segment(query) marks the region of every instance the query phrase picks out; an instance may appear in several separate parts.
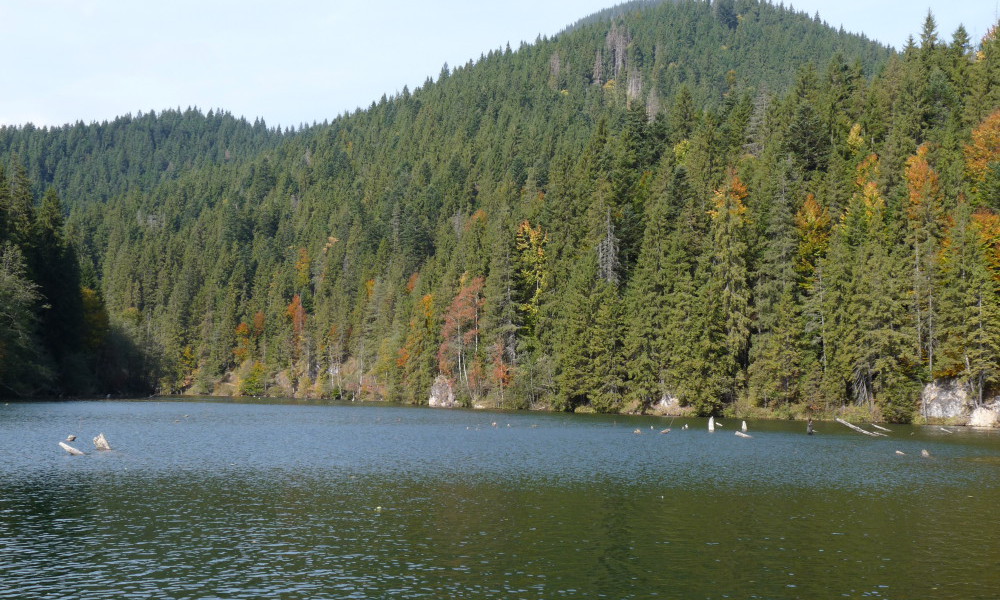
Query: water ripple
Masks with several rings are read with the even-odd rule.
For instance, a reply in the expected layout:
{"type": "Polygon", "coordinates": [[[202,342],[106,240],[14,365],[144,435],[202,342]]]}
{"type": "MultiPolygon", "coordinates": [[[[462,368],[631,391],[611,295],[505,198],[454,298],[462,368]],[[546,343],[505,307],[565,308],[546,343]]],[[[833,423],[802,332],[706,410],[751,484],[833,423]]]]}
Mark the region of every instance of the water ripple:
{"type": "Polygon", "coordinates": [[[0,420],[0,599],[103,596],[127,598],[765,598],[786,597],[987,598],[1000,584],[1000,576],[977,567],[984,557],[1000,555],[1000,525],[984,517],[1000,500],[997,438],[982,435],[940,436],[918,428],[898,430],[890,440],[870,440],[835,428],[807,438],[796,424],[754,423],[752,440],[705,432],[701,423],[661,436],[662,421],[640,418],[437,411],[385,406],[302,406],[147,402],[14,405],[0,420]],[[70,432],[91,437],[103,430],[116,450],[77,458],[63,454],[54,443],[70,432]],[[935,458],[919,458],[923,447],[935,458]]]}

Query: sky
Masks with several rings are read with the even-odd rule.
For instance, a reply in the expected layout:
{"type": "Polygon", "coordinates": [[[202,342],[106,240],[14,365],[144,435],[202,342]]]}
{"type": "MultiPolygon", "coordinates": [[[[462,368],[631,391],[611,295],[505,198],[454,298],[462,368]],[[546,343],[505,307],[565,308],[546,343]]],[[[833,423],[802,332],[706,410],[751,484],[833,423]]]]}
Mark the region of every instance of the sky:
{"type": "MultiPolygon", "coordinates": [[[[583,17],[616,4],[619,0],[277,0],[0,0],[0,125],[49,125],[110,120],[120,115],[179,108],[221,109],[253,121],[261,117],[269,126],[293,127],[331,119],[401,90],[420,86],[428,77],[436,78],[445,63],[458,66],[509,43],[513,49],[540,36],[552,36],[583,17]]],[[[828,23],[901,49],[910,34],[917,38],[929,9],[934,15],[940,36],[948,42],[961,22],[976,41],[1000,15],[1000,0],[797,0],[784,4],[820,17],[828,23]]]]}

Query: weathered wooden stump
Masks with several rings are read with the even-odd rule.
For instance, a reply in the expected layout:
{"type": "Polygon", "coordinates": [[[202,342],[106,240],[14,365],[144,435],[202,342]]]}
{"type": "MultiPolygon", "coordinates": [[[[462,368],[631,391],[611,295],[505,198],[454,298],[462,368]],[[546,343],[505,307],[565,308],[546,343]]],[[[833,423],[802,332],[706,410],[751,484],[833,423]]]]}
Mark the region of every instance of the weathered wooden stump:
{"type": "Polygon", "coordinates": [[[101,433],[92,440],[97,450],[111,450],[111,447],[103,433],[101,433]]]}

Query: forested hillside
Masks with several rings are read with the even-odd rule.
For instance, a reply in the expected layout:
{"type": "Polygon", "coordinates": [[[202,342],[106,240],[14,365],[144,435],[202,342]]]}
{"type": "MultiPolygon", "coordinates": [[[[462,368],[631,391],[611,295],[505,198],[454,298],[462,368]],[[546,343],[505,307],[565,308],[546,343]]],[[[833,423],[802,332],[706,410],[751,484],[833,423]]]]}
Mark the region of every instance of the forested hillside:
{"type": "MultiPolygon", "coordinates": [[[[72,207],[66,226],[52,221],[65,253],[76,253],[94,310],[108,322],[92,340],[97,381],[117,392],[144,384],[163,392],[386,398],[425,404],[435,380],[464,403],[504,407],[645,411],[666,398],[703,413],[860,405],[888,419],[911,420],[923,385],[935,378],[961,377],[983,395],[1000,381],[1000,44],[993,33],[974,45],[964,31],[941,37],[929,17],[918,39],[901,53],[831,29],[815,18],[757,1],[633,3],[580,22],[554,38],[492,52],[367,109],[295,132],[212,124],[220,117],[170,114],[192,125],[197,145],[178,143],[154,159],[138,143],[90,154],[59,142],[74,129],[0,131],[9,168],[0,189],[5,224],[29,199],[22,191],[51,187],[37,215],[55,213],[59,200],[72,207]]],[[[16,227],[4,225],[5,254],[23,293],[21,336],[4,338],[0,385],[22,393],[55,388],[74,391],[71,377],[51,378],[60,362],[33,352],[50,329],[39,306],[49,298],[16,227]],[[23,391],[9,383],[32,362],[51,365],[39,384],[23,391]]],[[[163,114],[136,119],[153,128],[163,114]]]]}
{"type": "Polygon", "coordinates": [[[51,128],[0,127],[0,248],[0,395],[32,395],[72,394],[148,389],[158,376],[159,363],[155,346],[141,350],[135,346],[136,335],[122,329],[121,319],[108,320],[96,266],[103,258],[104,247],[82,245],[81,232],[65,228],[65,209],[88,207],[100,213],[104,201],[131,192],[142,194],[167,181],[195,170],[254,158],[263,150],[275,147],[283,137],[280,131],[268,129],[260,120],[252,124],[225,113],[203,113],[191,109],[121,117],[110,123],[77,124],[51,128]]]}

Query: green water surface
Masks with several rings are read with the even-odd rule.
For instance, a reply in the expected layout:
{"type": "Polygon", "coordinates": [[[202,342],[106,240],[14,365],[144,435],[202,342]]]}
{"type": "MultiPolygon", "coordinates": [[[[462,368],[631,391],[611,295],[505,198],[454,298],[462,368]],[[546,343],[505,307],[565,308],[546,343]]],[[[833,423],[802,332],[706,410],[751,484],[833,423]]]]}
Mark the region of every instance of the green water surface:
{"type": "Polygon", "coordinates": [[[13,403],[0,407],[0,598],[896,598],[1000,598],[1000,437],[993,433],[898,426],[887,438],[867,438],[836,424],[819,424],[817,436],[805,436],[803,423],[750,422],[751,440],[733,435],[738,423],[726,420],[714,434],[699,420],[434,410],[394,406],[211,402],[107,402],[13,403]],[[72,457],[56,445],[72,432],[87,456],[72,457]],[[114,450],[97,453],[89,440],[103,431],[114,450]]]}

